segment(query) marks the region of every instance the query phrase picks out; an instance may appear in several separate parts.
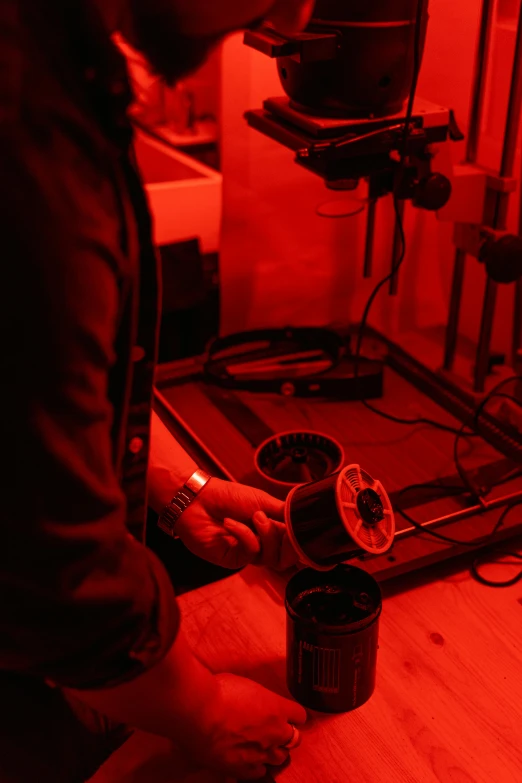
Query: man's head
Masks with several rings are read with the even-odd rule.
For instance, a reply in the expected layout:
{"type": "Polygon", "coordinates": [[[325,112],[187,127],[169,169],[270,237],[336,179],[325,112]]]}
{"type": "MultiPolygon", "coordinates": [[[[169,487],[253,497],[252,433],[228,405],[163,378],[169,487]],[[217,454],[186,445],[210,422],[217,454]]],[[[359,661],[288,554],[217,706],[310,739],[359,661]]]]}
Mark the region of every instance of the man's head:
{"type": "Polygon", "coordinates": [[[123,8],[123,32],[130,41],[149,61],[154,70],[169,82],[173,82],[187,72],[196,68],[203,62],[212,46],[227,34],[261,21],[269,22],[282,33],[292,34],[304,29],[310,18],[316,0],[118,0],[123,8]]]}

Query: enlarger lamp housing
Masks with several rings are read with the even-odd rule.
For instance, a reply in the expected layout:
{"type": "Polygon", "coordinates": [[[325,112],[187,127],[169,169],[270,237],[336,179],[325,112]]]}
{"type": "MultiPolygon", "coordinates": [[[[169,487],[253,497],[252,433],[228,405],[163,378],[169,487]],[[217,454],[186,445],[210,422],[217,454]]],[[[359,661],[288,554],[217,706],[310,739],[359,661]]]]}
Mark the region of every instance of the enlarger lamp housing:
{"type": "MultiPolygon", "coordinates": [[[[296,107],[312,113],[339,116],[366,117],[382,117],[400,113],[410,91],[415,68],[416,24],[418,0],[317,0],[311,22],[303,34],[289,38],[267,28],[246,34],[245,43],[277,59],[278,71],[283,88],[296,107]]],[[[419,47],[420,59],[423,54],[428,22],[428,0],[423,0],[419,47]]]]}

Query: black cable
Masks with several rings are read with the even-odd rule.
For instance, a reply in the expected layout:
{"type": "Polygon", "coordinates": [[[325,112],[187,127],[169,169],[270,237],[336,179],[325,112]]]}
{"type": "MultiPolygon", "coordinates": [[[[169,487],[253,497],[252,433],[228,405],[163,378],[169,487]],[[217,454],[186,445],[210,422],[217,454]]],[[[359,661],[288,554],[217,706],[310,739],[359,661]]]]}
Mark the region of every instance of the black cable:
{"type": "MultiPolygon", "coordinates": [[[[421,417],[413,419],[404,419],[383,411],[375,407],[366,400],[360,400],[366,408],[382,417],[383,418],[396,423],[413,426],[421,424],[425,424],[435,428],[441,431],[447,432],[454,435],[458,435],[461,431],[456,428],[428,418],[421,417]]],[[[469,433],[469,437],[476,437],[476,433],[469,433]]]]}
{"type": "MultiPolygon", "coordinates": [[[[401,509],[395,506],[396,510],[414,527],[427,534],[446,543],[462,546],[476,547],[488,543],[502,525],[509,513],[516,507],[522,504],[522,500],[509,505],[504,509],[491,532],[481,540],[469,541],[458,540],[425,527],[401,509]]],[[[508,587],[522,580],[522,570],[514,577],[508,580],[500,581],[489,580],[482,576],[478,570],[480,566],[490,564],[495,562],[499,556],[507,556],[522,560],[522,555],[517,553],[503,550],[501,551],[490,551],[483,553],[475,558],[470,568],[470,572],[473,578],[482,584],[493,587],[508,587]]]]}
{"type": "MultiPolygon", "coordinates": [[[[399,494],[412,491],[425,489],[448,494],[454,496],[470,494],[469,489],[464,485],[459,485],[439,484],[432,482],[422,482],[409,485],[399,491],[399,494]]],[[[491,489],[496,488],[516,478],[522,477],[522,468],[517,469],[499,479],[491,484],[491,489]]]]}
{"type": "MultiPolygon", "coordinates": [[[[475,486],[462,466],[458,454],[458,445],[460,437],[464,436],[464,431],[467,425],[463,424],[456,438],[454,444],[454,459],[456,467],[463,484],[462,493],[468,492],[473,498],[479,500],[484,498],[484,492],[475,486]]],[[[478,430],[480,416],[489,401],[498,396],[507,397],[520,405],[517,398],[504,394],[499,395],[499,391],[507,385],[518,380],[522,380],[522,376],[511,376],[496,385],[481,402],[474,413],[473,424],[474,428],[478,430]]],[[[455,544],[476,546],[478,542],[463,542],[425,528],[396,505],[396,510],[412,525],[441,540],[455,544]]],[[[507,507],[497,523],[489,538],[494,534],[511,508],[519,504],[519,502],[507,507]]],[[[404,488],[399,492],[402,494],[417,488],[422,488],[423,484],[415,484],[404,488]]],[[[517,471],[515,473],[492,486],[497,486],[506,481],[517,477],[517,471]]],[[[443,485],[440,485],[441,492],[445,489],[443,485]]],[[[436,485],[423,485],[430,486],[435,489],[436,485]]]]}
{"type": "Polygon", "coordinates": [[[483,496],[483,491],[474,485],[464,467],[462,466],[458,450],[458,446],[466,428],[465,423],[456,435],[453,446],[453,459],[458,475],[466,488],[477,501],[483,496]]]}
{"type": "Polygon", "coordinates": [[[409,485],[401,490],[400,493],[417,489],[430,489],[436,491],[442,491],[457,495],[465,493],[467,490],[461,485],[452,485],[436,484],[432,482],[423,482],[409,485]]]}
{"type": "Polygon", "coordinates": [[[469,477],[461,462],[458,450],[460,439],[465,435],[480,435],[478,431],[480,416],[489,402],[496,397],[509,398],[518,405],[522,405],[518,399],[499,391],[509,384],[518,381],[522,381],[522,376],[513,375],[500,382],[488,393],[477,407],[475,411],[472,424],[472,428],[475,432],[469,433],[465,433],[466,424],[462,425],[455,438],[453,448],[453,457],[455,466],[461,480],[473,496],[480,502],[480,499],[484,497],[484,488],[476,486],[469,477]]]}
{"type": "MultiPolygon", "coordinates": [[[[491,539],[502,525],[510,512],[515,508],[522,505],[522,499],[510,504],[504,509],[491,532],[485,538],[472,541],[464,541],[450,537],[424,526],[395,504],[395,510],[414,527],[420,531],[446,543],[462,546],[476,547],[481,545],[490,543],[491,539]]],[[[480,574],[478,569],[482,566],[497,562],[499,557],[512,557],[522,562],[522,555],[515,552],[503,550],[490,550],[477,556],[470,567],[470,573],[474,579],[484,585],[494,587],[507,587],[517,583],[522,580],[522,570],[513,578],[501,581],[489,580],[480,574]]],[[[437,485],[425,483],[417,483],[401,489],[400,494],[417,489],[429,489],[451,494],[464,494],[468,492],[467,488],[450,485],[437,485]]],[[[492,486],[498,486],[510,478],[506,477],[492,486]]],[[[505,563],[505,565],[513,565],[513,563],[505,563]]]]}
{"type": "Polygon", "coordinates": [[[481,402],[475,411],[473,421],[475,430],[478,426],[478,421],[483,410],[490,400],[497,396],[511,399],[515,403],[520,406],[522,406],[522,402],[512,395],[506,395],[505,393],[499,394],[500,390],[510,383],[518,381],[522,381],[522,375],[512,375],[495,385],[481,402]]]}
{"type": "MultiPolygon", "coordinates": [[[[509,512],[514,508],[522,504],[522,499],[507,506],[498,519],[492,531],[481,539],[476,539],[473,541],[464,541],[447,536],[432,529],[424,526],[395,504],[395,510],[414,527],[427,534],[444,542],[462,546],[476,547],[485,544],[490,543],[490,540],[501,526],[509,512]]],[[[408,491],[408,487],[400,492],[402,493],[408,491]]]]}
{"type": "Polygon", "coordinates": [[[397,226],[399,229],[401,241],[401,252],[390,273],[377,284],[371,294],[365,307],[358,332],[355,361],[357,366],[360,359],[362,342],[370,310],[379,292],[393,277],[403,263],[406,249],[406,242],[403,224],[398,205],[397,191],[402,184],[406,163],[408,149],[407,148],[420,69],[421,58],[422,9],[424,4],[424,0],[418,0],[416,16],[414,46],[414,63],[412,80],[409,95],[401,145],[400,159],[396,185],[393,198],[397,226]]]}
{"type": "MultiPolygon", "coordinates": [[[[503,393],[494,394],[496,398],[501,398],[506,399],[516,404],[517,406],[522,408],[522,400],[519,399],[511,395],[503,393]]],[[[517,380],[515,379],[519,376],[514,376],[516,377],[509,379],[512,380],[517,380]]]]}
{"type": "Polygon", "coordinates": [[[510,579],[500,581],[487,579],[479,571],[479,567],[486,565],[498,564],[499,565],[515,565],[515,563],[501,562],[497,561],[499,557],[511,557],[522,562],[522,555],[515,552],[500,550],[487,554],[484,560],[484,555],[478,556],[473,562],[470,569],[471,574],[474,579],[485,586],[499,588],[512,586],[522,580],[522,570],[515,576],[510,579]]]}
{"type": "MultiPolygon", "coordinates": [[[[406,253],[406,240],[403,223],[399,208],[397,192],[400,191],[403,180],[408,150],[408,142],[421,63],[422,11],[425,0],[418,0],[417,7],[414,44],[414,64],[412,81],[409,96],[401,146],[400,160],[393,200],[397,227],[399,231],[401,243],[401,251],[390,272],[376,285],[367,302],[362,316],[357,336],[356,349],[354,359],[354,375],[356,383],[359,376],[359,368],[362,350],[362,344],[370,311],[376,298],[382,289],[395,275],[403,264],[406,253]]],[[[458,429],[431,419],[422,417],[413,419],[402,418],[376,408],[365,399],[361,399],[362,404],[368,409],[381,417],[396,423],[407,425],[426,424],[457,435],[458,429]]]]}
{"type": "MultiPolygon", "coordinates": [[[[480,493],[462,466],[458,454],[458,446],[459,438],[463,436],[466,425],[463,425],[455,440],[454,449],[455,464],[463,485],[462,487],[450,485],[438,485],[426,483],[419,483],[410,485],[402,489],[399,494],[403,494],[416,489],[431,489],[452,494],[464,494],[468,493],[475,499],[479,501],[484,498],[485,493],[480,493]]],[[[521,406],[521,402],[516,398],[499,391],[507,385],[518,380],[522,380],[522,376],[511,376],[495,386],[478,406],[474,414],[473,426],[478,429],[480,416],[489,401],[497,397],[506,398],[521,406]]],[[[465,545],[465,543],[448,537],[425,528],[396,505],[396,509],[412,526],[417,527],[439,539],[452,543],[465,545]]],[[[522,469],[517,469],[491,485],[491,489],[516,478],[522,474],[522,469]]],[[[491,535],[496,531],[505,518],[505,513],[500,519],[491,535]]],[[[476,433],[465,433],[468,435],[476,433]]],[[[510,510],[508,506],[506,513],[510,510]]],[[[515,503],[513,507],[519,504],[515,503]]]]}
{"type": "MultiPolygon", "coordinates": [[[[395,504],[395,510],[414,527],[427,534],[443,542],[457,545],[475,547],[489,543],[508,515],[514,508],[522,505],[522,499],[509,505],[504,509],[491,532],[485,537],[471,541],[464,541],[450,537],[424,526],[395,504]]],[[[460,462],[458,454],[458,441],[464,434],[467,425],[463,425],[455,440],[454,449],[455,464],[460,477],[463,482],[462,487],[427,484],[413,484],[401,490],[400,494],[417,489],[428,488],[448,494],[464,494],[468,493],[479,500],[484,497],[484,487],[481,493],[470,479],[460,462]]],[[[522,580],[522,570],[515,576],[510,579],[501,581],[489,580],[480,574],[479,570],[481,566],[496,562],[498,557],[509,556],[522,561],[522,556],[517,553],[504,550],[500,551],[490,551],[477,556],[470,567],[470,573],[474,579],[484,585],[494,587],[507,587],[517,583],[522,580]]],[[[512,376],[497,384],[482,401],[475,411],[473,421],[473,427],[478,430],[480,417],[489,401],[497,397],[508,399],[518,405],[522,404],[517,398],[500,391],[507,385],[518,380],[522,380],[522,376],[512,376]]],[[[515,471],[492,485],[497,486],[520,475],[520,471],[515,471]]]]}

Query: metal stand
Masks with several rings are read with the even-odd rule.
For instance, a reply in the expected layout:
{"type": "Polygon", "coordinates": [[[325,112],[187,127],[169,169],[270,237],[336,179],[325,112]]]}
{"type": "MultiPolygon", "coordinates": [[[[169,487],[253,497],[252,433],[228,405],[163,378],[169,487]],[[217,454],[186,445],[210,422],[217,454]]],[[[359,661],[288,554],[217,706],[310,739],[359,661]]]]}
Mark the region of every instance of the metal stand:
{"type": "Polygon", "coordinates": [[[456,352],[461,304],[462,299],[466,262],[466,254],[462,249],[457,249],[455,257],[448,321],[446,335],[444,365],[444,369],[450,371],[453,369],[454,361],[456,352]]]}
{"type": "Polygon", "coordinates": [[[514,313],[513,342],[513,366],[517,374],[520,375],[522,371],[522,279],[516,282],[515,290],[514,313]]]}
{"type": "MultiPolygon", "coordinates": [[[[451,371],[454,365],[458,335],[459,319],[464,284],[466,257],[469,253],[485,264],[487,277],[482,309],[481,323],[473,376],[473,387],[475,392],[483,394],[490,369],[491,342],[495,317],[498,283],[517,282],[515,294],[515,307],[512,344],[513,366],[517,364],[518,351],[520,346],[522,292],[518,278],[522,276],[522,264],[514,261],[513,239],[522,254],[522,237],[506,237],[508,206],[513,184],[512,180],[522,105],[522,9],[521,5],[518,22],[516,44],[500,170],[497,177],[489,175],[484,171],[485,183],[485,204],[480,225],[457,224],[455,236],[456,249],[451,296],[445,343],[444,370],[451,371]],[[503,238],[509,242],[502,244],[503,238]]],[[[491,0],[484,0],[476,62],[469,132],[465,162],[474,166],[476,162],[484,104],[484,91],[487,74],[494,4],[491,0]]],[[[475,171],[482,169],[475,165],[475,171]]]]}
{"type": "MultiPolygon", "coordinates": [[[[512,362],[517,375],[522,375],[522,278],[515,283],[514,302],[513,335],[512,340],[512,362]]],[[[520,194],[519,211],[519,235],[522,236],[522,194],[520,194]]],[[[521,166],[520,182],[522,183],[522,168],[521,166]]]]}
{"type": "MultiPolygon", "coordinates": [[[[510,178],[513,174],[517,145],[517,140],[522,104],[522,4],[519,16],[513,69],[500,173],[500,178],[510,178]]],[[[495,310],[497,284],[488,276],[484,298],[480,336],[478,345],[474,378],[474,389],[478,392],[484,392],[485,382],[489,369],[489,358],[495,310]]],[[[506,227],[509,199],[510,194],[505,192],[497,192],[494,200],[493,217],[491,225],[494,230],[503,231],[506,227]]]]}
{"type": "Polygon", "coordinates": [[[367,210],[366,240],[365,243],[364,270],[364,278],[371,278],[373,270],[373,255],[377,199],[370,197],[367,210]]]}
{"type": "MultiPolygon", "coordinates": [[[[491,40],[491,30],[494,12],[494,0],[483,0],[481,22],[475,62],[475,70],[465,159],[465,163],[475,163],[477,159],[478,148],[484,105],[485,88],[487,76],[487,66],[489,59],[491,40]]],[[[454,271],[448,323],[446,333],[444,368],[449,371],[453,369],[457,343],[466,259],[465,251],[457,248],[454,264],[454,271]]]]}
{"type": "Polygon", "coordinates": [[[397,204],[397,211],[398,215],[396,216],[394,234],[391,268],[392,276],[390,280],[389,290],[389,294],[393,296],[398,295],[399,271],[397,267],[401,254],[404,250],[403,245],[403,241],[401,229],[399,225],[399,219],[403,225],[405,210],[405,202],[401,200],[397,204]]]}

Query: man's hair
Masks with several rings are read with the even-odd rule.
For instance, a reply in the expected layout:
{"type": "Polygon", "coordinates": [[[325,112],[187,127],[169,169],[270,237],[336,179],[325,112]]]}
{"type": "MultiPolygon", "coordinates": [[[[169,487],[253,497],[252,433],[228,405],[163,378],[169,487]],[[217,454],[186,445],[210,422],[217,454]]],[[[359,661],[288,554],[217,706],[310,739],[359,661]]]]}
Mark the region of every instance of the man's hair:
{"type": "Polygon", "coordinates": [[[213,47],[218,44],[222,36],[218,35],[203,37],[188,37],[181,32],[172,0],[130,0],[133,24],[132,43],[148,60],[153,70],[170,84],[199,67],[205,60],[213,47]]]}

